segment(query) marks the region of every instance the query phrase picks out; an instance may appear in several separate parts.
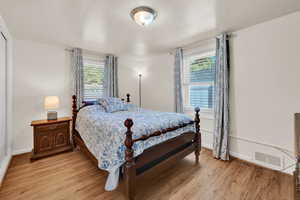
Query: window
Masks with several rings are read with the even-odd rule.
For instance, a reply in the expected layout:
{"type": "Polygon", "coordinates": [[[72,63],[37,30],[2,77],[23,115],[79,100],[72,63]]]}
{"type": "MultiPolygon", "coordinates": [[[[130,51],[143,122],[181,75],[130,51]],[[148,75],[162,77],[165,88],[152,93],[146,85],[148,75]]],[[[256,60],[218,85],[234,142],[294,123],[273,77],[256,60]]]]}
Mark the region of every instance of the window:
{"type": "Polygon", "coordinates": [[[186,56],[184,62],[183,79],[184,101],[184,106],[186,110],[192,109],[198,106],[201,110],[205,110],[209,111],[213,109],[214,101],[214,90],[215,68],[215,52],[208,52],[210,53],[202,54],[198,55],[186,56]]]}
{"type": "Polygon", "coordinates": [[[104,90],[103,81],[104,83],[104,61],[98,60],[94,60],[85,58],[83,59],[84,87],[84,101],[93,101],[103,96],[104,90]]]}

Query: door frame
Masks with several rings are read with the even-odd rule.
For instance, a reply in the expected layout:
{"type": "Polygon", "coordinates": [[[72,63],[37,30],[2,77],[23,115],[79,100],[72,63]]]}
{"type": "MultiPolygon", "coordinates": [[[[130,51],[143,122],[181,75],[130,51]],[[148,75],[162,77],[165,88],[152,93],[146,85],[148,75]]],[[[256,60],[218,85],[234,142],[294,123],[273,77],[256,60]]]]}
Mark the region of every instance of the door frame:
{"type": "Polygon", "coordinates": [[[7,78],[8,64],[7,60],[8,60],[7,42],[7,39],[4,34],[0,31],[0,37],[4,37],[3,38],[5,42],[5,80],[4,80],[6,88],[5,86],[5,135],[4,137],[6,141],[4,143],[5,151],[5,155],[3,156],[7,156],[8,154],[8,130],[7,132],[8,127],[7,127],[8,125],[7,120],[8,122],[7,115],[7,104],[8,97],[7,99],[8,93],[8,89],[7,87],[8,83],[7,78]]]}
{"type": "Polygon", "coordinates": [[[0,165],[0,187],[2,182],[2,181],[9,165],[12,155],[12,139],[13,141],[12,132],[12,105],[13,101],[12,96],[13,96],[12,85],[12,76],[13,70],[12,55],[12,50],[13,40],[4,21],[2,17],[0,15],[0,32],[4,37],[6,40],[6,118],[7,116],[6,123],[6,129],[7,135],[6,140],[6,156],[0,165]]]}

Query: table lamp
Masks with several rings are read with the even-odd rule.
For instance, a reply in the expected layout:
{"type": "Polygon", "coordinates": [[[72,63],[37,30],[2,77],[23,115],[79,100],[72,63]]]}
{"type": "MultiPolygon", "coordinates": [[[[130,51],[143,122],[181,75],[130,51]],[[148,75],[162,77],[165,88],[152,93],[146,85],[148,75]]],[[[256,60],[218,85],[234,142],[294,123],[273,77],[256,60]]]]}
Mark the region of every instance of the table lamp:
{"type": "Polygon", "coordinates": [[[58,96],[46,96],[44,102],[44,106],[46,111],[47,109],[47,120],[56,120],[57,118],[57,112],[54,110],[57,109],[59,106],[59,100],[58,96]]]}

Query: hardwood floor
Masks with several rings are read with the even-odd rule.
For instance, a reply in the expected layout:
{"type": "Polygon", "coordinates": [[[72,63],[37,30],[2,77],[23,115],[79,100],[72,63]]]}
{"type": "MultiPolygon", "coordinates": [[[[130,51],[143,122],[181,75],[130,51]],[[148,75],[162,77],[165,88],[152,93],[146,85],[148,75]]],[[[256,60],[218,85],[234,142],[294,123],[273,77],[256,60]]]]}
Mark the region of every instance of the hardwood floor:
{"type": "MultiPolygon", "coordinates": [[[[200,158],[200,165],[195,165],[194,159],[194,155],[191,155],[177,164],[172,166],[165,166],[161,168],[151,170],[143,175],[138,180],[137,200],[228,200],[250,200],[254,199],[259,200],[291,200],[293,192],[292,176],[259,167],[234,159],[229,162],[218,161],[211,157],[211,152],[207,150],[202,150],[200,158]]],[[[66,199],[79,200],[83,199],[92,200],[123,200],[122,183],[116,191],[108,192],[103,190],[107,174],[99,170],[83,155],[78,151],[58,155],[40,160],[30,163],[30,155],[26,154],[14,157],[9,168],[0,191],[0,200],[47,200],[66,199]]]]}

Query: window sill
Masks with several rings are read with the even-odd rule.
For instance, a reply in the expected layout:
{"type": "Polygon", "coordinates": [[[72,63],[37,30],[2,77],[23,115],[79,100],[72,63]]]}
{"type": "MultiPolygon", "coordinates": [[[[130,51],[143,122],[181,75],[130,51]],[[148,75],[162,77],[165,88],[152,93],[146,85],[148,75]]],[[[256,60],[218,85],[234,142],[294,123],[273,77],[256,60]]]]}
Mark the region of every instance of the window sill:
{"type": "MultiPolygon", "coordinates": [[[[214,118],[214,110],[212,109],[200,109],[200,118],[208,119],[213,120],[214,118]]],[[[192,116],[192,114],[193,116],[195,112],[193,107],[189,106],[185,106],[187,107],[184,107],[184,113],[185,113],[192,116]]]]}
{"type": "MultiPolygon", "coordinates": [[[[201,109],[200,107],[200,113],[214,114],[213,113],[213,109],[209,109],[205,108],[207,109],[201,109]]],[[[195,111],[195,108],[191,106],[185,106],[184,109],[184,111],[195,111]]]]}

